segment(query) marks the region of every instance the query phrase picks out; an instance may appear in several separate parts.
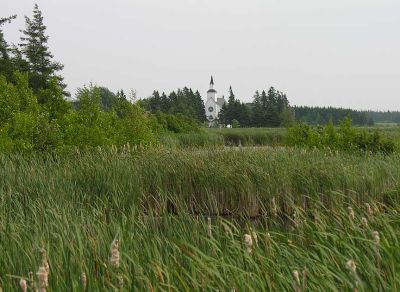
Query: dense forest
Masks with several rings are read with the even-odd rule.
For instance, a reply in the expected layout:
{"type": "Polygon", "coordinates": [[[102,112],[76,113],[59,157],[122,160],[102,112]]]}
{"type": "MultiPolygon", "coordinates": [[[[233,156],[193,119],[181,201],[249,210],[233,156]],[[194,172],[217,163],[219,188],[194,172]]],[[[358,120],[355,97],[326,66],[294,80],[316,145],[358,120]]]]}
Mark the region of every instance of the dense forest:
{"type": "Polygon", "coordinates": [[[160,112],[172,114],[180,114],[196,120],[197,122],[202,123],[206,121],[204,103],[199,91],[194,91],[186,87],[182,89],[178,89],[176,92],[174,91],[167,95],[163,92],[161,95],[158,91],[154,91],[151,97],[144,99],[139,102],[142,107],[148,111],[152,113],[160,112]]]}

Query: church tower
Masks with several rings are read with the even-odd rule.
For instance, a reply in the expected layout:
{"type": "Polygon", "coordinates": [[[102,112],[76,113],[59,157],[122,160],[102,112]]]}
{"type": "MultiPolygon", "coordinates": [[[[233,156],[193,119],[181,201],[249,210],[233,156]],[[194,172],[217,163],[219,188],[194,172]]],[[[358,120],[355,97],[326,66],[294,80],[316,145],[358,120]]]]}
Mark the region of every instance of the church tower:
{"type": "Polygon", "coordinates": [[[205,108],[207,120],[209,121],[209,125],[210,127],[214,125],[218,122],[218,114],[222,107],[222,106],[225,102],[224,98],[216,98],[217,92],[214,88],[214,83],[213,76],[211,76],[211,80],[210,82],[209,89],[207,92],[207,100],[205,104],[205,108]]]}
{"type": "Polygon", "coordinates": [[[212,76],[211,75],[210,87],[208,91],[207,92],[207,99],[208,99],[212,98],[215,102],[216,93],[218,92],[214,89],[214,81],[212,76]]]}

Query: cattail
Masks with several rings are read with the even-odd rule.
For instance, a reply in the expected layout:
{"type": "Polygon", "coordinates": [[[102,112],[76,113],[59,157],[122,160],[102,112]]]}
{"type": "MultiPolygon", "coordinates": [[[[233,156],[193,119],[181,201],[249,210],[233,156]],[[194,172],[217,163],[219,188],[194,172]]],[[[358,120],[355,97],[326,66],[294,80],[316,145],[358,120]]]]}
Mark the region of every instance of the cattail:
{"type": "Polygon", "coordinates": [[[349,215],[352,220],[356,219],[355,218],[355,216],[354,211],[352,207],[348,207],[349,215]]]}
{"type": "Polygon", "coordinates": [[[380,249],[379,251],[380,243],[380,236],[378,231],[373,231],[373,233],[372,234],[375,245],[376,259],[376,264],[378,268],[379,270],[380,268],[380,249]]]}
{"type": "Polygon", "coordinates": [[[33,272],[31,272],[33,271],[29,272],[28,277],[29,275],[29,285],[31,290],[33,290],[34,282],[33,276],[33,272]]]}
{"type": "Polygon", "coordinates": [[[244,237],[244,242],[246,249],[249,254],[252,252],[252,248],[253,244],[252,236],[248,234],[245,234],[244,237]]]}
{"type": "Polygon", "coordinates": [[[211,238],[212,234],[212,229],[211,218],[209,217],[207,218],[208,226],[208,234],[211,238]]]}
{"type": "Polygon", "coordinates": [[[379,247],[380,243],[380,236],[378,231],[373,231],[372,235],[373,235],[374,242],[377,247],[379,247]]]}
{"type": "Polygon", "coordinates": [[[365,203],[365,205],[367,209],[368,215],[371,216],[373,215],[373,211],[369,203],[365,203]]]}
{"type": "Polygon", "coordinates": [[[25,279],[21,278],[19,283],[21,288],[21,290],[22,292],[26,292],[27,290],[27,283],[25,279]]]}
{"type": "Polygon", "coordinates": [[[232,236],[233,234],[231,229],[228,225],[223,223],[222,225],[226,236],[232,236]]]}
{"type": "Polygon", "coordinates": [[[110,262],[111,260],[111,265],[115,268],[119,268],[120,264],[120,260],[119,245],[119,240],[115,239],[114,239],[111,245],[111,257],[110,262]]]}
{"type": "Polygon", "coordinates": [[[253,238],[256,245],[257,247],[258,245],[258,237],[256,232],[254,231],[252,231],[252,238],[253,238]]]}
{"type": "Polygon", "coordinates": [[[117,279],[118,277],[118,284],[121,289],[122,289],[122,288],[124,284],[124,280],[122,275],[118,275],[117,279]]]}
{"type": "Polygon", "coordinates": [[[292,240],[288,239],[288,245],[293,245],[293,244],[292,240]]]}
{"type": "Polygon", "coordinates": [[[303,290],[306,290],[307,277],[307,273],[308,271],[306,267],[305,267],[303,271],[303,282],[302,284],[303,290]]]}
{"type": "Polygon", "coordinates": [[[296,210],[293,214],[293,222],[295,227],[297,228],[299,225],[299,219],[297,215],[296,210]]]}
{"type": "Polygon", "coordinates": [[[48,285],[48,274],[45,267],[44,266],[40,266],[38,271],[36,274],[38,277],[38,284],[39,292],[45,292],[48,285]]]}
{"type": "Polygon", "coordinates": [[[266,246],[269,246],[271,239],[270,233],[267,232],[265,235],[264,241],[265,241],[266,246]]]}
{"type": "Polygon", "coordinates": [[[295,292],[299,292],[301,291],[300,286],[300,279],[299,272],[296,270],[293,271],[293,276],[294,280],[293,287],[295,292]]]}
{"type": "Polygon", "coordinates": [[[364,217],[361,218],[362,225],[366,228],[368,227],[368,220],[364,217]]]}
{"type": "Polygon", "coordinates": [[[347,268],[353,272],[354,273],[356,273],[356,265],[354,261],[355,260],[348,260],[346,264],[347,268]]]}
{"type": "Polygon", "coordinates": [[[356,262],[355,264],[354,260],[348,260],[346,264],[347,268],[350,270],[352,279],[353,281],[353,291],[358,291],[357,288],[358,283],[356,269],[356,262]]]}
{"type": "Polygon", "coordinates": [[[81,282],[84,290],[88,289],[87,288],[87,277],[85,272],[84,271],[81,275],[81,282]]]}
{"type": "Polygon", "coordinates": [[[275,198],[274,196],[272,199],[272,212],[274,217],[277,217],[278,212],[276,203],[275,198]]]}
{"type": "Polygon", "coordinates": [[[49,274],[49,267],[47,253],[45,249],[42,249],[42,265],[45,269],[47,274],[49,274]]]}

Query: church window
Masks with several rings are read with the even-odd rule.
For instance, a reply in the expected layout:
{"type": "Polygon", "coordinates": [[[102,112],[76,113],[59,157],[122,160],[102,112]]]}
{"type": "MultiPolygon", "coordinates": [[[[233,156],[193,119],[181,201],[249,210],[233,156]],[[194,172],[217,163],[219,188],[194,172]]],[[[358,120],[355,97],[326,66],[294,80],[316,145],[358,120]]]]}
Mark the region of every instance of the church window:
{"type": "Polygon", "coordinates": [[[213,112],[214,110],[214,108],[210,106],[208,109],[209,112],[213,112]]]}

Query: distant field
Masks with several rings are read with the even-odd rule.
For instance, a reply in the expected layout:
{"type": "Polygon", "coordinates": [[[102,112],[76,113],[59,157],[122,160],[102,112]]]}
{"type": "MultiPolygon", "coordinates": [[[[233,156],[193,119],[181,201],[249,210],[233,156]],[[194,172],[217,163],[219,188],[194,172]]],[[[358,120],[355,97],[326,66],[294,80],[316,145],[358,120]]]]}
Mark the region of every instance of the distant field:
{"type": "Polygon", "coordinates": [[[400,222],[398,218],[400,210],[400,154],[384,155],[336,154],[328,151],[276,148],[205,148],[194,149],[160,149],[113,151],[99,149],[86,153],[60,156],[39,154],[26,157],[19,155],[0,155],[0,285],[4,291],[18,291],[20,278],[24,277],[33,288],[39,286],[38,268],[43,262],[43,249],[47,251],[44,260],[49,266],[49,291],[147,290],[196,291],[202,290],[239,291],[251,290],[302,291],[334,290],[339,291],[397,291],[400,286],[400,222]],[[32,271],[34,277],[31,283],[27,274],[32,271]]]}

